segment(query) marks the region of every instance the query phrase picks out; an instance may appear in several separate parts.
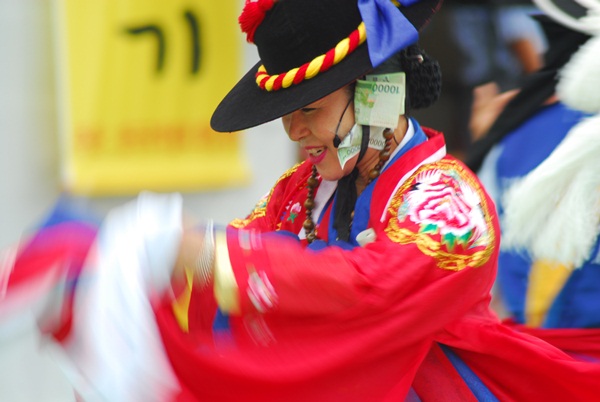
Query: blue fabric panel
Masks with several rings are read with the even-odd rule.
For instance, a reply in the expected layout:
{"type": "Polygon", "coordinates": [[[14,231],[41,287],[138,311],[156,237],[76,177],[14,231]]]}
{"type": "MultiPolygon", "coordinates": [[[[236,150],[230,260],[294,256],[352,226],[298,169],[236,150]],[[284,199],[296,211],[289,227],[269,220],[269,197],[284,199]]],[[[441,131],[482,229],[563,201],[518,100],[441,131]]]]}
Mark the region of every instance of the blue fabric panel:
{"type": "Polygon", "coordinates": [[[463,379],[473,394],[474,394],[478,401],[487,402],[496,402],[498,400],[478,377],[450,348],[445,345],[440,344],[440,346],[457,371],[463,379]]]}
{"type": "Polygon", "coordinates": [[[411,387],[404,401],[405,402],[421,402],[421,400],[412,387],[411,387]]]}
{"type": "MultiPolygon", "coordinates": [[[[497,173],[498,187],[502,193],[517,179],[527,174],[547,158],[550,154],[563,139],[571,128],[579,122],[586,114],[568,108],[560,102],[543,108],[535,115],[507,136],[502,143],[502,152],[497,161],[497,173]]],[[[525,256],[519,255],[513,252],[501,251],[499,256],[498,275],[498,281],[505,305],[513,318],[520,323],[524,323],[524,318],[526,295],[528,285],[527,280],[531,266],[531,260],[525,256]]],[[[501,217],[503,211],[502,204],[498,203],[497,207],[501,217]]]]}
{"type": "Polygon", "coordinates": [[[569,109],[564,105],[559,103],[543,108],[529,120],[505,137],[502,143],[503,151],[498,160],[497,167],[500,188],[505,189],[512,183],[512,179],[524,176],[540,164],[556,147],[564,138],[570,129],[582,119],[587,114],[569,109]]]}
{"type": "Polygon", "coordinates": [[[523,324],[525,323],[525,311],[528,283],[528,278],[531,266],[531,260],[527,257],[515,253],[502,251],[499,255],[498,260],[499,267],[496,280],[499,287],[499,291],[502,296],[504,305],[511,314],[512,318],[517,322],[523,324]]]}
{"type": "MultiPolygon", "coordinates": [[[[585,262],[582,267],[574,270],[567,282],[555,300],[549,312],[543,325],[546,328],[600,328],[600,264],[593,260],[585,262]]],[[[594,256],[598,255],[600,244],[600,238],[596,239],[595,251],[591,254],[594,256]]]]}
{"type": "Polygon", "coordinates": [[[221,311],[218,307],[217,310],[213,323],[213,331],[218,331],[229,330],[230,328],[229,320],[229,316],[221,311]]]}

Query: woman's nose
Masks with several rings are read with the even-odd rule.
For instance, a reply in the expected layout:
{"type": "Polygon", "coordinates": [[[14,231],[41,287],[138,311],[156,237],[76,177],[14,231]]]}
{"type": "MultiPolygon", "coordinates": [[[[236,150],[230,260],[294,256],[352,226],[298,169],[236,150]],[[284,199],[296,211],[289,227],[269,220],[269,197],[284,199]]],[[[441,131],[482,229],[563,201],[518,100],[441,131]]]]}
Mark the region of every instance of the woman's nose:
{"type": "Polygon", "coordinates": [[[293,141],[297,142],[308,134],[308,130],[303,120],[303,116],[300,111],[296,111],[286,115],[282,118],[284,126],[289,138],[293,141]]]}

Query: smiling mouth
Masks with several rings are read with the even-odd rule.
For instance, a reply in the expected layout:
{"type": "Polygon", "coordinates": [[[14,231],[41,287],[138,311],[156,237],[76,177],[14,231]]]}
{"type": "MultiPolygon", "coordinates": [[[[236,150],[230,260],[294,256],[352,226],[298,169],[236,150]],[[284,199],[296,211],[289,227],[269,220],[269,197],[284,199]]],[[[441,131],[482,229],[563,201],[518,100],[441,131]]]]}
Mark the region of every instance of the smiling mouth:
{"type": "Polygon", "coordinates": [[[324,148],[310,148],[312,149],[307,149],[306,151],[310,156],[315,157],[319,156],[320,155],[324,152],[324,148]]]}

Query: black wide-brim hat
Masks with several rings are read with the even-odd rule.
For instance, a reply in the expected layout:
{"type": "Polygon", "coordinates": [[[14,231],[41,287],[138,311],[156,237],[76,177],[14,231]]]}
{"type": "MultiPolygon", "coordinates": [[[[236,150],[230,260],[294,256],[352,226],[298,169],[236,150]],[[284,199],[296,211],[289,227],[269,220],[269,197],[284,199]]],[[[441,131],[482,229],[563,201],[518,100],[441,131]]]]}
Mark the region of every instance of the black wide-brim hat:
{"type": "Polygon", "coordinates": [[[586,20],[590,10],[593,9],[600,13],[600,0],[533,0],[534,4],[547,15],[559,23],[571,29],[590,35],[597,33],[600,28],[594,25],[599,20],[592,21],[586,20]]]}
{"type": "MultiPolygon", "coordinates": [[[[368,35],[366,41],[329,69],[299,83],[279,90],[268,91],[259,87],[255,75],[262,64],[269,75],[281,74],[299,67],[332,49],[358,27],[362,19],[356,0],[275,0],[274,4],[266,13],[262,21],[255,31],[254,40],[258,50],[260,60],[234,87],[220,103],[213,114],[210,123],[213,130],[220,132],[233,132],[257,126],[276,119],[308,105],[345,86],[371,71],[374,67],[369,56],[368,35]]],[[[422,0],[418,2],[403,2],[410,5],[397,7],[406,19],[417,31],[421,31],[427,24],[432,16],[440,7],[442,0],[422,0]]]]}

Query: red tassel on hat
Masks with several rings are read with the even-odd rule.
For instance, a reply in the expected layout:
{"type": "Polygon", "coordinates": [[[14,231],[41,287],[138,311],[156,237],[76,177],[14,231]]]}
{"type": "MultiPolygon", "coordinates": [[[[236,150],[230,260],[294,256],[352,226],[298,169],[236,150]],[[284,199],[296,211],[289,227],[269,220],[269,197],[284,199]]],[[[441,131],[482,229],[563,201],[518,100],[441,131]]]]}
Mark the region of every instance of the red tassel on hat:
{"type": "Polygon", "coordinates": [[[275,0],[246,0],[244,8],[238,19],[238,21],[243,32],[247,34],[247,40],[250,44],[254,42],[254,33],[263,20],[267,11],[273,7],[275,0]]]}

